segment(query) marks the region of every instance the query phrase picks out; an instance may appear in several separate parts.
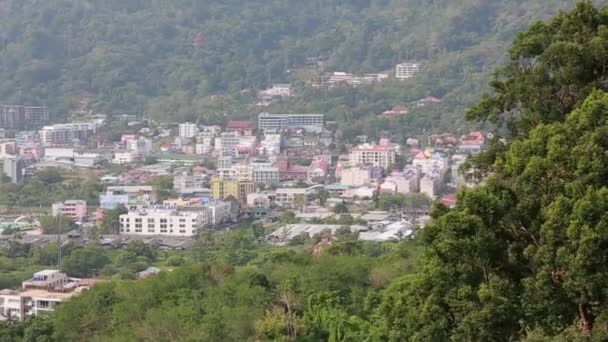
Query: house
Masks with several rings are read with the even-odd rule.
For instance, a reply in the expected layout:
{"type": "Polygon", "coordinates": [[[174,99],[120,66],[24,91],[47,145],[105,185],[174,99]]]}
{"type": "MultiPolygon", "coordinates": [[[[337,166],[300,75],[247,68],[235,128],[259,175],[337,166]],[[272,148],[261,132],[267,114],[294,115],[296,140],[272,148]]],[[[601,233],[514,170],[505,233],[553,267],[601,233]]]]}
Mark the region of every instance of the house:
{"type": "Polygon", "coordinates": [[[82,200],[68,200],[62,203],[60,202],[52,204],[52,215],[56,217],[61,216],[66,217],[76,222],[82,222],[86,219],[87,213],[87,205],[86,201],[82,200]]]}
{"type": "Polygon", "coordinates": [[[407,115],[409,113],[409,109],[407,107],[401,106],[397,106],[392,109],[384,111],[381,115],[382,117],[391,118],[403,116],[407,115]]]}
{"type": "Polygon", "coordinates": [[[404,80],[413,77],[416,73],[420,71],[420,68],[421,64],[417,62],[406,62],[398,64],[395,67],[395,77],[400,80],[404,80]]]}
{"type": "Polygon", "coordinates": [[[232,120],[228,122],[226,131],[229,132],[236,132],[240,134],[238,135],[245,136],[252,136],[254,131],[254,123],[250,121],[248,121],[232,120]]]}

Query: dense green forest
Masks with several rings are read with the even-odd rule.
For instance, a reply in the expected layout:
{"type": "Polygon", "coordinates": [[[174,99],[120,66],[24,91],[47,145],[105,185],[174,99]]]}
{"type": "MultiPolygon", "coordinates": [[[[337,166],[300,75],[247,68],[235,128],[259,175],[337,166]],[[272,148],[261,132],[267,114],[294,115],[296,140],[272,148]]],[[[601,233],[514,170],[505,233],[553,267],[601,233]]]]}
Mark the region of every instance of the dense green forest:
{"type": "MultiPolygon", "coordinates": [[[[444,103],[433,111],[420,113],[421,119],[403,122],[402,126],[423,129],[453,128],[455,121],[462,123],[458,114],[477,100],[487,81],[489,73],[504,56],[505,48],[514,35],[534,20],[554,14],[561,8],[573,6],[574,1],[551,0],[537,1],[433,0],[313,0],[227,1],[205,0],[120,0],[98,1],[48,0],[1,0],[0,8],[0,102],[29,104],[48,104],[55,119],[60,120],[71,110],[87,105],[101,112],[146,114],[161,121],[168,118],[217,121],[230,117],[255,115],[260,109],[253,107],[255,90],[273,83],[291,81],[301,86],[298,70],[305,66],[307,58],[320,58],[325,62],[320,71],[377,72],[392,71],[395,64],[407,60],[418,60],[424,63],[423,72],[413,80],[401,83],[392,82],[370,89],[320,93],[304,89],[302,98],[280,106],[276,110],[324,111],[341,122],[363,121],[389,108],[429,95],[444,98],[444,103]]],[[[369,133],[392,126],[387,120],[380,123],[358,124],[354,129],[369,133]]]]}
{"type": "Polygon", "coordinates": [[[460,191],[455,209],[434,205],[432,223],[419,231],[414,241],[397,241],[379,244],[356,241],[354,236],[343,234],[318,257],[312,257],[306,245],[273,249],[258,242],[255,227],[226,235],[203,235],[192,250],[187,265],[143,281],[119,280],[101,285],[60,307],[56,313],[24,324],[1,325],[0,339],[34,341],[255,341],[581,341],[604,341],[608,336],[608,118],[608,7],[597,9],[589,2],[581,2],[571,11],[558,14],[548,21],[536,23],[515,38],[505,65],[496,71],[490,84],[493,90],[466,114],[470,120],[490,120],[513,133],[510,142],[495,141],[489,150],[470,162],[489,177],[484,186],[460,191]]]}

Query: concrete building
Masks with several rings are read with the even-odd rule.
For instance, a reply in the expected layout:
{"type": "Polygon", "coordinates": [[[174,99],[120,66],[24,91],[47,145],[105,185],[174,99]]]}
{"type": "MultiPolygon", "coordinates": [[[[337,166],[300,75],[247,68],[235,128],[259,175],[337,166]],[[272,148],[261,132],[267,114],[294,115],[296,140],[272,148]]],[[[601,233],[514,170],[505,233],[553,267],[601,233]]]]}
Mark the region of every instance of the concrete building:
{"type": "Polygon", "coordinates": [[[9,177],[12,183],[20,183],[23,179],[23,163],[21,159],[17,157],[4,157],[0,159],[0,174],[4,174],[5,176],[9,177]]]}
{"type": "Polygon", "coordinates": [[[282,139],[282,135],[279,133],[265,133],[263,140],[261,142],[261,149],[260,153],[269,156],[275,156],[281,154],[282,139]]]}
{"type": "Polygon", "coordinates": [[[275,193],[275,203],[279,206],[285,208],[302,209],[302,207],[306,205],[308,196],[308,189],[304,188],[278,188],[275,193]]]}
{"type": "Polygon", "coordinates": [[[80,279],[68,278],[66,274],[56,270],[44,270],[34,274],[32,278],[22,283],[22,288],[18,290],[5,289],[0,291],[0,321],[24,321],[30,318],[53,311],[62,303],[72,297],[81,293],[83,289],[89,288],[96,281],[91,281],[87,282],[80,279]]]}
{"type": "Polygon", "coordinates": [[[366,184],[370,183],[371,179],[371,173],[369,167],[359,166],[347,166],[342,169],[341,173],[340,184],[348,186],[357,187],[366,184]]]}
{"type": "Polygon", "coordinates": [[[420,63],[410,62],[404,62],[406,63],[401,63],[396,65],[395,70],[395,77],[400,80],[404,80],[413,77],[416,73],[420,71],[420,63]]]}
{"type": "Polygon", "coordinates": [[[133,162],[137,159],[136,158],[132,152],[128,151],[115,151],[113,156],[112,163],[121,165],[134,163],[133,162]]]}
{"type": "Polygon", "coordinates": [[[274,85],[270,88],[263,90],[258,93],[258,98],[275,97],[290,97],[292,94],[291,90],[291,86],[288,84],[272,84],[274,85]]]}
{"type": "Polygon", "coordinates": [[[69,123],[67,124],[59,124],[48,126],[44,126],[39,132],[41,141],[44,146],[62,145],[69,144],[76,142],[84,142],[90,137],[95,134],[96,127],[94,123],[69,123]]]}
{"type": "Polygon", "coordinates": [[[75,152],[74,155],[73,164],[77,167],[92,168],[96,167],[103,163],[106,159],[100,153],[92,152],[75,152]]]}
{"type": "Polygon", "coordinates": [[[115,209],[122,205],[128,208],[130,205],[151,205],[156,203],[158,199],[157,195],[152,186],[108,186],[105,193],[100,194],[100,208],[110,210],[115,209]]]}
{"type": "Polygon", "coordinates": [[[271,131],[296,130],[301,129],[315,133],[320,133],[323,131],[324,123],[324,114],[278,114],[260,113],[258,117],[258,128],[262,131],[271,131]]]}
{"type": "Polygon", "coordinates": [[[244,182],[236,180],[224,179],[218,177],[211,179],[211,190],[212,198],[219,200],[224,200],[230,197],[232,197],[241,202],[246,202],[248,194],[255,192],[255,186],[253,182],[244,182]]]}
{"type": "Polygon", "coordinates": [[[352,149],[349,155],[350,163],[354,165],[360,164],[365,165],[377,165],[385,169],[387,169],[391,164],[395,163],[396,157],[396,150],[390,146],[384,145],[379,145],[363,144],[352,149]]]}
{"type": "Polygon", "coordinates": [[[264,161],[259,162],[255,161],[251,163],[253,183],[260,184],[271,185],[279,183],[280,180],[279,175],[279,168],[271,163],[264,161]]]}
{"type": "Polygon", "coordinates": [[[67,200],[62,203],[60,202],[52,204],[52,215],[56,217],[61,215],[62,216],[70,219],[76,222],[82,222],[86,219],[87,215],[87,205],[86,201],[82,200],[67,200]]]}
{"type": "Polygon", "coordinates": [[[242,136],[252,136],[254,131],[254,123],[250,121],[249,121],[232,120],[228,122],[226,131],[229,132],[235,132],[242,136]]]}
{"type": "Polygon", "coordinates": [[[120,216],[120,234],[129,235],[154,235],[177,236],[193,236],[197,235],[200,229],[212,222],[212,217],[209,208],[203,207],[199,208],[195,211],[186,211],[169,208],[154,208],[134,210],[120,216]]]}
{"type": "Polygon", "coordinates": [[[265,193],[251,193],[247,195],[247,206],[251,208],[270,208],[271,202],[269,194],[265,193]]]}
{"type": "Polygon", "coordinates": [[[313,160],[307,171],[307,178],[309,182],[318,179],[323,179],[328,176],[329,167],[330,163],[330,156],[323,156],[317,158],[313,160]]]}
{"type": "Polygon", "coordinates": [[[197,175],[179,174],[174,177],[173,185],[176,192],[180,194],[191,194],[204,192],[208,192],[209,190],[206,185],[209,178],[205,175],[197,175]]]}
{"type": "Polygon", "coordinates": [[[221,133],[219,137],[215,138],[215,150],[218,156],[222,157],[227,156],[237,157],[239,154],[240,134],[236,132],[225,132],[221,133]]]}
{"type": "Polygon", "coordinates": [[[198,134],[199,130],[196,124],[192,123],[182,123],[178,125],[178,133],[180,137],[189,139],[194,137],[198,134]]]}

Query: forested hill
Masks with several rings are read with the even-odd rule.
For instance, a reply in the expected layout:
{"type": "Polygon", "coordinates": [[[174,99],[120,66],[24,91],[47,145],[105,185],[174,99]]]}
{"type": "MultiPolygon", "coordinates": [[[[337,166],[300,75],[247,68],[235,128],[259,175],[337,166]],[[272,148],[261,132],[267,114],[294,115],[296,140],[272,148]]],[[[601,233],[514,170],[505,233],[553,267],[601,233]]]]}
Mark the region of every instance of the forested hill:
{"type": "Polygon", "coordinates": [[[392,70],[396,63],[406,60],[419,60],[425,63],[425,70],[415,81],[405,84],[403,97],[413,99],[429,94],[446,98],[451,111],[460,110],[476,101],[487,80],[488,73],[498,62],[515,33],[536,19],[547,17],[562,8],[572,6],[575,1],[553,0],[493,0],[263,0],[107,0],[103,1],[69,0],[0,0],[0,101],[21,104],[48,104],[55,117],[60,118],[70,109],[78,108],[84,95],[93,95],[89,100],[96,109],[110,113],[147,113],[162,120],[169,113],[188,119],[231,108],[213,108],[210,104],[213,95],[236,94],[245,89],[258,89],[269,84],[291,80],[288,70],[302,67],[308,58],[323,58],[326,71],[377,72],[392,70]]]}

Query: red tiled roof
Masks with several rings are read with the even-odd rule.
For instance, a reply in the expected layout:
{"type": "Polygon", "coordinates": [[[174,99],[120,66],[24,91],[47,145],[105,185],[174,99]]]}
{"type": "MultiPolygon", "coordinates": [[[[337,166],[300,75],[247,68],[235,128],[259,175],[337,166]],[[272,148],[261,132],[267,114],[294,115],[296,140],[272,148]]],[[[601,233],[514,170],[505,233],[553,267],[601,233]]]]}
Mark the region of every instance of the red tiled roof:
{"type": "Polygon", "coordinates": [[[253,129],[253,123],[250,121],[246,121],[232,120],[228,123],[227,127],[230,129],[253,129]]]}

